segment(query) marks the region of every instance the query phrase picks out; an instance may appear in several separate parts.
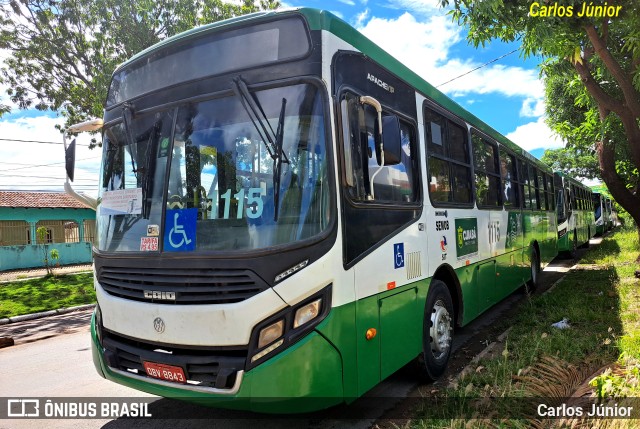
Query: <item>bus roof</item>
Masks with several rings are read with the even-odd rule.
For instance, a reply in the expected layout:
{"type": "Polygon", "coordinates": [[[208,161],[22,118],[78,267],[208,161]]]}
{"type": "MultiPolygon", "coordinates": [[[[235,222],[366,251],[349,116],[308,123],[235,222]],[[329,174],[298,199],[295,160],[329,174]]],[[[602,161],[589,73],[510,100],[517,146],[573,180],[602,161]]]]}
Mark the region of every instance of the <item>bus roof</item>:
{"type": "Polygon", "coordinates": [[[204,35],[210,32],[222,31],[232,27],[243,25],[250,21],[260,21],[272,19],[278,16],[297,14],[303,15],[311,30],[322,30],[327,31],[342,39],[401,79],[424,95],[519,155],[531,161],[550,172],[550,168],[532,155],[517,145],[444,94],[346,22],[328,11],[304,7],[257,12],[197,27],[166,39],[144,50],[117,67],[114,73],[140,59],[167,46],[204,35]]]}
{"type": "Polygon", "coordinates": [[[590,192],[593,192],[591,188],[586,185],[585,185],[578,180],[573,177],[562,171],[554,171],[554,174],[566,179],[573,183],[574,185],[578,185],[586,189],[590,192]]]}

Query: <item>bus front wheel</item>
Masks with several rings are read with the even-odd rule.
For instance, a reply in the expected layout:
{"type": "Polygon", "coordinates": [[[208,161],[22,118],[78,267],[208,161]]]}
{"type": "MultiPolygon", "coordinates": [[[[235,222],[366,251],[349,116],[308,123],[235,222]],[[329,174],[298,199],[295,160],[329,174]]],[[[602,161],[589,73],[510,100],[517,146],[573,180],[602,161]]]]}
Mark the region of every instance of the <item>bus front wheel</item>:
{"type": "Polygon", "coordinates": [[[422,373],[427,380],[436,380],[445,372],[451,352],[453,336],[454,312],[452,299],[449,291],[445,283],[439,280],[434,280],[430,286],[425,305],[423,345],[423,351],[419,357],[418,362],[422,373]]]}

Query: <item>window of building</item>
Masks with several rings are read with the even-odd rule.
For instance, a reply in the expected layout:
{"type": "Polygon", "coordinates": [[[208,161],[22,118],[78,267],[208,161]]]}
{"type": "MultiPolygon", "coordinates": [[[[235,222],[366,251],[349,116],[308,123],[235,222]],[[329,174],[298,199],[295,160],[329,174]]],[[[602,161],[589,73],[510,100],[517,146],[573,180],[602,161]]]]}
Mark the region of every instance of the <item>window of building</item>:
{"type": "Polygon", "coordinates": [[[87,242],[94,242],[95,240],[95,227],[96,221],[94,220],[84,220],[83,222],[84,236],[84,241],[87,242]]]}
{"type": "Polygon", "coordinates": [[[69,220],[42,220],[37,222],[36,226],[37,244],[60,243],[75,243],[79,242],[79,227],[77,222],[69,220]],[[43,239],[38,232],[38,228],[46,228],[46,232],[43,239]]]}
{"type": "Polygon", "coordinates": [[[5,246],[24,245],[31,244],[30,225],[25,221],[0,221],[0,246],[5,246]]]}

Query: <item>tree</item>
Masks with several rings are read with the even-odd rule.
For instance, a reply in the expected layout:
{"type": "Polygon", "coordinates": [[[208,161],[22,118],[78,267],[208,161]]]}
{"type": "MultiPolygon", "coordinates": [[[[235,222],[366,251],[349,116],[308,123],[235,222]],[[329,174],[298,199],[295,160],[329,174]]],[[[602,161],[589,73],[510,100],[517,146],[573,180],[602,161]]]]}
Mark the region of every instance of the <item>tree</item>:
{"type": "Polygon", "coordinates": [[[601,122],[597,105],[577,76],[571,76],[571,67],[567,61],[544,66],[546,78],[545,80],[548,122],[553,126],[554,130],[568,142],[565,148],[545,150],[542,160],[553,168],[564,171],[574,176],[593,179],[597,178],[601,179],[600,168],[596,151],[596,142],[601,140],[605,129],[608,139],[615,144],[615,168],[618,175],[632,192],[637,193],[640,188],[640,177],[637,169],[633,164],[621,121],[615,115],[610,115],[606,123],[601,122]],[[548,71],[549,67],[562,68],[552,73],[548,71]]]}
{"type": "Polygon", "coordinates": [[[49,231],[46,227],[42,226],[37,228],[36,232],[38,241],[41,246],[42,251],[43,255],[43,262],[46,269],[47,275],[52,275],[53,273],[49,258],[49,251],[48,247],[49,239],[49,231]]]}
{"type": "MultiPolygon", "coordinates": [[[[558,79],[567,87],[578,84],[585,96],[572,99],[584,111],[579,124],[554,121],[554,115],[550,115],[550,124],[555,130],[567,131],[566,127],[582,128],[584,139],[592,139],[599,166],[599,174],[618,203],[627,210],[636,223],[640,226],[640,195],[632,184],[628,182],[617,167],[618,156],[626,152],[628,157],[625,161],[631,164],[634,170],[640,168],[640,70],[640,4],[632,0],[609,1],[603,9],[604,3],[575,1],[553,2],[505,2],[501,0],[452,0],[452,17],[469,28],[468,40],[476,46],[497,38],[503,41],[522,41],[521,51],[524,56],[540,55],[548,59],[542,71],[546,79],[558,79]],[[594,16],[595,6],[599,6],[608,16],[594,16]]],[[[560,97],[550,97],[547,91],[548,109],[553,110],[560,97]]],[[[448,5],[450,0],[441,0],[442,5],[448,5]]],[[[570,129],[567,135],[576,134],[570,129]]]]}
{"type": "MultiPolygon", "coordinates": [[[[168,37],[196,26],[264,9],[274,9],[280,5],[277,0],[260,0],[258,4],[251,0],[244,0],[238,5],[219,0],[0,0],[0,48],[9,50],[10,54],[0,72],[0,81],[8,86],[8,95],[19,107],[58,111],[66,118],[67,125],[85,120],[91,117],[101,117],[111,75],[117,65],[150,46],[168,37]]],[[[8,110],[8,106],[0,106],[0,115],[8,110]]]]}

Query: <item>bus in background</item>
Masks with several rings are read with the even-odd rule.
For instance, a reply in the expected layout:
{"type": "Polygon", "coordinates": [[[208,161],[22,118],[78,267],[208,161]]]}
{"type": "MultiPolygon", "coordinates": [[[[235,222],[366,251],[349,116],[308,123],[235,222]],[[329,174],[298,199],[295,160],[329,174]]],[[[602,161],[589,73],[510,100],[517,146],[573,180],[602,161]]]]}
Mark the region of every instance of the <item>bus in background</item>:
{"type": "Polygon", "coordinates": [[[612,199],[608,198],[606,198],[605,202],[605,206],[607,215],[606,230],[609,231],[613,229],[616,225],[617,216],[613,208],[613,203],[612,199]]]}
{"type": "Polygon", "coordinates": [[[558,251],[575,258],[578,247],[589,247],[589,240],[596,232],[592,192],[589,188],[573,178],[561,172],[554,172],[554,181],[557,194],[558,247],[558,251]]]}
{"type": "MultiPolygon", "coordinates": [[[[97,227],[99,237],[94,253],[97,302],[91,329],[93,358],[97,371],[105,378],[146,392],[222,407],[272,412],[301,412],[352,401],[412,360],[425,378],[438,379],[446,369],[456,326],[463,326],[523,285],[536,286],[540,270],[557,255],[556,187],[552,170],[444,95],[339,18],[326,11],[302,8],[258,13],[204,26],[165,40],[133,57],[114,72],[106,101],[97,227]]],[[[567,181],[566,196],[581,208],[586,197],[567,181]]],[[[559,198],[563,214],[580,211],[559,198]]]]}
{"type": "Polygon", "coordinates": [[[601,236],[607,231],[611,229],[611,200],[600,193],[595,192],[591,195],[593,196],[594,210],[594,214],[596,229],[596,235],[601,236]]]}

